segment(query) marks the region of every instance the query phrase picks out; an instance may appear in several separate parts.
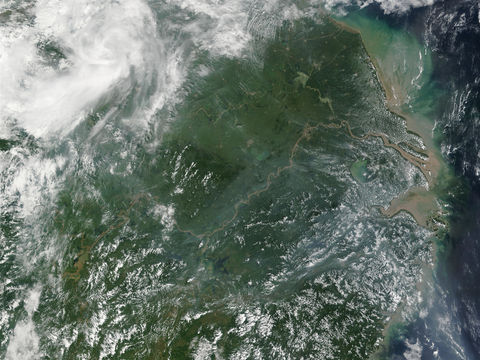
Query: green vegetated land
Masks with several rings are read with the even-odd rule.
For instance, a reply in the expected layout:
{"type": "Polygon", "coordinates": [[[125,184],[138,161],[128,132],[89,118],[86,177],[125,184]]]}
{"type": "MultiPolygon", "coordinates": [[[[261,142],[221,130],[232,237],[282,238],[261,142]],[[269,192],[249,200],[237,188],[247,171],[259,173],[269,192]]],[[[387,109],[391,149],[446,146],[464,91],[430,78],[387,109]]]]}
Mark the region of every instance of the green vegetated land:
{"type": "MultiPolygon", "coordinates": [[[[387,320],[413,291],[421,276],[422,264],[431,260],[430,234],[405,213],[388,219],[378,211],[377,206],[387,207],[391,200],[411,187],[425,184],[421,171],[392,147],[384,146],[383,136],[393,144],[407,143],[421,147],[419,137],[407,132],[403,120],[386,109],[385,96],[359,35],[349,32],[326,19],[321,24],[305,20],[287,23],[280,27],[274,40],[255,40],[256,49],[266,46],[261,59],[213,58],[206,52],[200,53],[185,86],[185,97],[169,115],[172,119],[166,132],[153,131],[140,143],[125,130],[105,129],[90,148],[95,162],[94,170],[80,161],[77,174],[68,179],[51,226],[56,236],[68,243],[62,261],[51,268],[64,279],[63,296],[59,297],[54,286],[45,288],[37,319],[43,329],[57,328],[73,338],[65,358],[97,357],[114,338],[119,339],[113,352],[122,358],[187,359],[203,353],[228,358],[281,358],[364,359],[381,345],[387,320]],[[44,314],[58,308],[66,309],[54,317],[44,314]]],[[[55,354],[58,350],[53,340],[44,337],[44,346],[55,354]]]]}

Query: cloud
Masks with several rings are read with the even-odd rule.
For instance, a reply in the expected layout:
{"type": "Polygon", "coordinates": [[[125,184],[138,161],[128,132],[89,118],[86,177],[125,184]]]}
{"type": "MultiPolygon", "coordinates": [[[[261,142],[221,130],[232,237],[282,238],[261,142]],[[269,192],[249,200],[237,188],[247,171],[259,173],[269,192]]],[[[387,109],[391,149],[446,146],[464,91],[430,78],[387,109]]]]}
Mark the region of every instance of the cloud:
{"type": "Polygon", "coordinates": [[[27,318],[18,322],[15,327],[13,335],[11,335],[6,354],[6,360],[12,360],[35,359],[40,359],[39,348],[39,337],[35,330],[35,326],[32,317],[38,307],[42,288],[39,286],[35,286],[29,293],[24,306],[27,313],[27,318]]]}
{"type": "Polygon", "coordinates": [[[420,7],[428,6],[433,4],[437,0],[326,0],[325,3],[326,7],[331,10],[337,8],[342,8],[349,5],[356,5],[362,7],[368,6],[373,3],[378,3],[385,13],[403,13],[408,11],[413,8],[420,7]]]}

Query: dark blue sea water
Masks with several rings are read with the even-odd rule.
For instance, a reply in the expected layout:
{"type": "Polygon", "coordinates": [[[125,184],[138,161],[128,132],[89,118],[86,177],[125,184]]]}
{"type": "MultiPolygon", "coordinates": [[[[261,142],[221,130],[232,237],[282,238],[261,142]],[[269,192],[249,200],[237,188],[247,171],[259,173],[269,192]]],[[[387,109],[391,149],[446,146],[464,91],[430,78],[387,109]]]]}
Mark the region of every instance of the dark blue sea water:
{"type": "Polygon", "coordinates": [[[392,343],[389,357],[395,359],[415,358],[428,359],[480,359],[480,152],[480,27],[479,2],[466,0],[436,1],[432,6],[417,8],[406,14],[385,15],[380,7],[370,6],[370,15],[384,18],[391,26],[403,28],[417,36],[419,40],[432,50],[434,65],[433,77],[436,85],[443,89],[444,95],[440,103],[440,115],[435,130],[441,143],[443,154],[453,166],[462,184],[447,195],[453,210],[450,221],[450,230],[440,255],[435,280],[436,287],[429,311],[410,324],[400,338],[392,343]],[[411,355],[411,345],[421,349],[415,357],[411,355]]]}
{"type": "Polygon", "coordinates": [[[7,0],[0,3],[0,156],[0,259],[0,359],[67,358],[154,359],[370,359],[372,355],[382,359],[480,359],[480,0],[314,0],[310,1],[184,0],[7,0]],[[406,214],[385,218],[377,209],[416,185],[426,186],[418,163],[384,139],[402,139],[420,150],[421,140],[406,132],[401,118],[387,109],[388,90],[375,80],[389,77],[400,82],[412,103],[425,101],[426,107],[435,118],[434,139],[456,174],[438,186],[439,207],[450,217],[445,231],[415,221],[406,214]],[[346,14],[359,11],[369,33],[363,45],[355,32],[327,19],[338,7],[346,14]],[[384,59],[398,75],[381,72],[381,41],[404,53],[384,59]],[[437,235],[436,259],[431,259],[431,233],[437,235]],[[403,303],[412,306],[403,318],[403,303]],[[435,264],[433,276],[424,266],[435,264]]]}

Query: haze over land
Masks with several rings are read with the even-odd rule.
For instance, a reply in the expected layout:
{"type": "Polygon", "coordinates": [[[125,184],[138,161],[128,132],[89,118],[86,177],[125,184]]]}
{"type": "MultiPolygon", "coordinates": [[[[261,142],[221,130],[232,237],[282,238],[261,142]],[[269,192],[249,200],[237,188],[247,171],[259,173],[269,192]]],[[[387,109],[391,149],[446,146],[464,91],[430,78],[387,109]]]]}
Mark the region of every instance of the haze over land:
{"type": "Polygon", "coordinates": [[[353,359],[388,358],[392,353],[414,359],[421,346],[407,338],[407,326],[430,313],[438,285],[435,271],[450,227],[451,201],[462,188],[440,148],[441,135],[436,131],[442,109],[439,104],[445,92],[434,78],[434,54],[419,36],[386,20],[431,5],[435,1],[330,1],[321,2],[175,1],[11,0],[0,5],[0,217],[0,356],[9,359],[63,358],[136,359],[298,359],[353,359]],[[383,16],[372,16],[372,7],[383,16]]]}

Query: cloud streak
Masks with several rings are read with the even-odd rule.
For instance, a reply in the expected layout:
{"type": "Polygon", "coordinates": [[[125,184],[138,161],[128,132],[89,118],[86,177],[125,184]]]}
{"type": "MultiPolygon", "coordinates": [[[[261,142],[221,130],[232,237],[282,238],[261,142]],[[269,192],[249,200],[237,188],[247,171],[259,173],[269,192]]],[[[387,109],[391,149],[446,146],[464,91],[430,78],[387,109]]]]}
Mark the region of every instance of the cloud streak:
{"type": "Polygon", "coordinates": [[[326,0],[325,5],[327,9],[332,10],[338,8],[342,8],[346,6],[352,5],[356,5],[360,7],[365,7],[371,4],[376,3],[380,5],[384,12],[388,14],[393,13],[403,13],[408,11],[414,8],[428,6],[432,5],[436,0],[326,0]]]}

